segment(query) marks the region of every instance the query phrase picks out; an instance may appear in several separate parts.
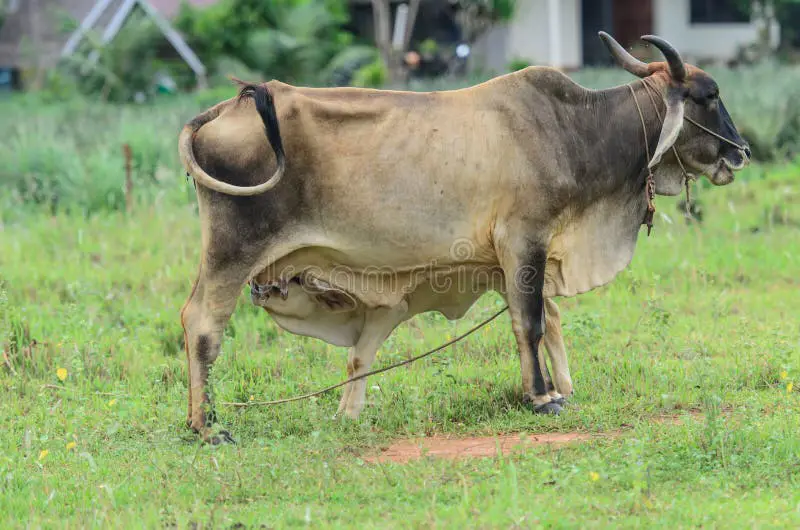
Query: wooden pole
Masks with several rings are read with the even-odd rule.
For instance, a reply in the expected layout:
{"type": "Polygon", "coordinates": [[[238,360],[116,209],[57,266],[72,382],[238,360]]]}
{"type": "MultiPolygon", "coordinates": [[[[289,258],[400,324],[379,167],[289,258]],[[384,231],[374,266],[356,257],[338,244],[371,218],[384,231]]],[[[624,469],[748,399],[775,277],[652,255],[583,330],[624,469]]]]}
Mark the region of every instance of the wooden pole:
{"type": "Polygon", "coordinates": [[[125,205],[127,213],[131,213],[133,205],[133,192],[132,169],[132,151],[129,144],[123,144],[123,152],[125,160],[125,205]]]}

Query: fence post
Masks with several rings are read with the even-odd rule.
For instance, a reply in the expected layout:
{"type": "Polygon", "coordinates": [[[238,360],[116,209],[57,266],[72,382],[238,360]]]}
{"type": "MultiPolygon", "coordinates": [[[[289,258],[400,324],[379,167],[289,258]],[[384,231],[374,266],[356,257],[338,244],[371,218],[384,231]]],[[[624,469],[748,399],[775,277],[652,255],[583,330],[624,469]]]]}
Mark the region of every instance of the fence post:
{"type": "Polygon", "coordinates": [[[126,212],[129,213],[132,211],[133,203],[133,192],[132,169],[132,152],[129,144],[123,144],[123,152],[125,160],[125,204],[126,212]]]}

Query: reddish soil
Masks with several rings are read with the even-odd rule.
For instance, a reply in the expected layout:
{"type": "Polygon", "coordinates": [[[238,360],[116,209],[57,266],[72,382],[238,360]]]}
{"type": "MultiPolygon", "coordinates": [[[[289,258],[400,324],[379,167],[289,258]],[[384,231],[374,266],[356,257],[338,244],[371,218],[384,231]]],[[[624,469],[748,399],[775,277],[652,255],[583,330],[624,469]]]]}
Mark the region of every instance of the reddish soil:
{"type": "MultiPolygon", "coordinates": [[[[364,460],[371,463],[393,462],[402,463],[422,458],[426,456],[448,459],[454,459],[497,456],[525,450],[530,447],[547,445],[558,446],[585,441],[619,436],[623,431],[629,429],[633,425],[623,424],[622,429],[603,433],[548,433],[535,435],[513,434],[479,437],[460,438],[437,435],[426,438],[399,440],[381,451],[379,455],[368,456],[364,460]]],[[[698,409],[690,409],[682,413],[672,414],[664,414],[653,417],[651,421],[663,424],[677,424],[687,416],[696,419],[703,415],[698,409]]]]}
{"type": "Polygon", "coordinates": [[[526,447],[548,445],[563,445],[616,435],[617,433],[594,434],[584,433],[546,433],[548,434],[528,435],[515,434],[466,438],[450,438],[442,436],[436,436],[413,440],[400,440],[383,450],[380,455],[364,458],[370,463],[388,462],[402,463],[427,456],[449,459],[453,459],[497,456],[498,454],[507,455],[516,451],[524,451],[526,447]]]}

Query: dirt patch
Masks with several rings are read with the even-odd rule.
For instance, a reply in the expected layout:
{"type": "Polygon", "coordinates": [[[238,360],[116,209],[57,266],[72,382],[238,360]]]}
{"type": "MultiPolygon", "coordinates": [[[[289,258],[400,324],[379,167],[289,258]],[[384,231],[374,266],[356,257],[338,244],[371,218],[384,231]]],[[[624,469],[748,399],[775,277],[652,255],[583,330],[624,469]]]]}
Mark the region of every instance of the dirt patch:
{"type": "Polygon", "coordinates": [[[436,436],[413,440],[400,440],[383,450],[379,455],[366,457],[365,461],[373,463],[388,462],[402,463],[428,456],[447,459],[453,459],[497,456],[522,451],[530,447],[537,446],[552,445],[556,446],[602,438],[614,437],[618,432],[598,434],[580,433],[552,433],[533,435],[517,434],[464,438],[450,438],[443,436],[436,436]]]}
{"type": "MultiPolygon", "coordinates": [[[[399,440],[382,450],[380,454],[364,457],[365,461],[372,463],[392,462],[403,463],[428,456],[446,459],[455,459],[503,456],[522,451],[535,446],[558,446],[598,439],[616,438],[635,426],[631,424],[623,424],[621,429],[600,433],[585,433],[579,432],[534,434],[513,434],[463,438],[440,435],[424,438],[399,440]]],[[[698,409],[689,409],[677,414],[662,414],[648,419],[654,423],[671,425],[680,423],[687,417],[697,420],[704,414],[698,409]]]]}

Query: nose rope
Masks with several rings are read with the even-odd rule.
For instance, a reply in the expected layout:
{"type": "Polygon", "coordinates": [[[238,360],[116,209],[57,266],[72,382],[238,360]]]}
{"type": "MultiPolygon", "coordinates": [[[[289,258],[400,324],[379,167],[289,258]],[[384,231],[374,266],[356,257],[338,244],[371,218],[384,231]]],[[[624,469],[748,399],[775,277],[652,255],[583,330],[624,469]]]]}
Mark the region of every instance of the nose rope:
{"type": "MultiPolygon", "coordinates": [[[[646,184],[646,193],[648,209],[643,222],[648,228],[648,236],[650,235],[655,208],[654,200],[655,196],[655,186],[653,174],[650,165],[650,156],[646,125],[641,107],[632,85],[628,85],[640,118],[642,126],[648,166],[648,172],[646,184]]],[[[673,144],[671,148],[683,174],[686,197],[685,206],[687,215],[691,215],[690,208],[691,199],[690,190],[690,181],[695,180],[696,176],[688,171],[678,153],[677,149],[673,144]]],[[[689,117],[684,115],[684,119],[708,134],[732,146],[746,154],[746,147],[739,144],[711,130],[689,117]]],[[[650,99],[659,121],[663,125],[663,120],[653,93],[656,89],[647,78],[642,78],[642,82],[650,99]]]]}
{"type": "Polygon", "coordinates": [[[746,147],[736,143],[707,128],[691,118],[684,116],[685,120],[699,128],[710,135],[746,153],[746,147]]]}

